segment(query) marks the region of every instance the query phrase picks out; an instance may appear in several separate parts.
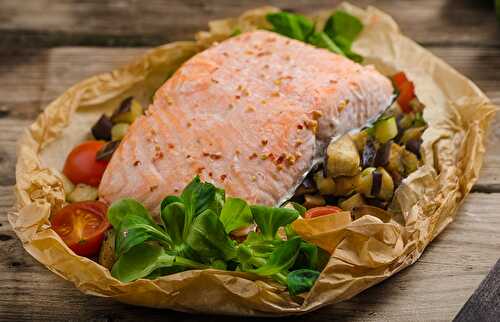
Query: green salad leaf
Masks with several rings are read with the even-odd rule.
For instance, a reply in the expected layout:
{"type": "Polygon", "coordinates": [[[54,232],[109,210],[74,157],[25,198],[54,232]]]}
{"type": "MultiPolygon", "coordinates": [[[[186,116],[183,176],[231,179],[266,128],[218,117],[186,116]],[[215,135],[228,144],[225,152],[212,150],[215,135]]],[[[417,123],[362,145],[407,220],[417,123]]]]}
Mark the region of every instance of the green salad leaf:
{"type": "Polygon", "coordinates": [[[284,226],[294,221],[299,217],[299,213],[295,209],[283,208],[273,208],[257,205],[251,207],[252,214],[255,222],[261,231],[264,238],[269,239],[275,239],[279,227],[284,226]]]}
{"type": "Polygon", "coordinates": [[[312,287],[319,276],[320,272],[314,270],[306,269],[297,270],[290,272],[287,276],[287,284],[290,295],[295,295],[309,291],[312,287]]]}
{"type": "Polygon", "coordinates": [[[307,41],[308,37],[314,30],[314,23],[310,20],[304,16],[291,13],[287,12],[279,12],[277,13],[271,13],[266,16],[266,19],[270,22],[273,27],[273,31],[288,37],[302,41],[307,41]]]}
{"type": "Polygon", "coordinates": [[[220,220],[224,226],[226,233],[229,233],[237,229],[249,226],[253,223],[253,219],[251,210],[247,203],[243,200],[238,198],[228,198],[220,212],[220,220]]]}
{"type": "Polygon", "coordinates": [[[362,63],[363,57],[352,50],[352,44],[362,31],[363,25],[359,19],[341,10],[336,10],[328,19],[322,32],[317,30],[313,21],[302,15],[286,12],[272,13],[267,15],[266,18],[271,25],[273,31],[285,36],[305,42],[320,48],[324,48],[335,53],[345,56],[354,61],[362,63]]]}
{"type": "Polygon", "coordinates": [[[209,268],[247,272],[272,279],[284,285],[290,285],[294,288],[291,292],[306,291],[315,281],[308,275],[290,275],[297,270],[320,270],[324,265],[321,248],[302,240],[293,230],[290,224],[306,210],[298,204],[288,208],[275,208],[258,205],[250,206],[244,200],[237,198],[226,198],[224,190],[218,188],[195,177],[186,187],[180,196],[167,196],[161,203],[160,224],[156,223],[143,205],[132,199],[122,199],[112,204],[108,211],[108,218],[116,232],[115,253],[117,259],[111,270],[112,275],[123,282],[130,282],[142,278],[150,279],[191,269],[202,269],[209,268]],[[237,229],[255,224],[258,228],[258,232],[250,232],[243,242],[238,243],[232,239],[230,233],[237,229]],[[286,234],[287,238],[283,240],[277,232],[281,228],[286,234]]]}

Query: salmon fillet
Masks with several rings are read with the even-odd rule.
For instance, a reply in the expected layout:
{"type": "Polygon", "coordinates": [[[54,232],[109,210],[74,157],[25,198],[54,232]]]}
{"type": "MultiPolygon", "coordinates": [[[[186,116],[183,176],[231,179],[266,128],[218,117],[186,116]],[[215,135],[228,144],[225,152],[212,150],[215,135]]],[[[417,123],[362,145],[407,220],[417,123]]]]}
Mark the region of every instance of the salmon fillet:
{"type": "Polygon", "coordinates": [[[313,160],[321,154],[326,143],[334,136],[360,126],[387,107],[392,97],[393,88],[389,80],[370,66],[364,67],[341,56],[268,31],[254,31],[231,38],[196,55],[185,63],[157,92],[146,114],[134,122],[109,163],[99,188],[99,196],[109,203],[123,197],[132,197],[142,202],[149,210],[157,211],[161,200],[168,195],[178,195],[195,175],[225,189],[227,195],[240,197],[253,204],[276,205],[299,183],[313,164],[313,160]]]}

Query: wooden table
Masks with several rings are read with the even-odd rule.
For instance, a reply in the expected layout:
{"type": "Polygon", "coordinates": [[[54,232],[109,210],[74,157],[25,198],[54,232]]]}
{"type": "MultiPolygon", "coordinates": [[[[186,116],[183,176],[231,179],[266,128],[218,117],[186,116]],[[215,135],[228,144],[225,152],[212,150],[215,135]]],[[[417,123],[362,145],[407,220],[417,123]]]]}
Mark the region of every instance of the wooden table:
{"type": "MultiPolygon", "coordinates": [[[[0,320],[32,320],[65,321],[69,320],[102,321],[128,320],[133,321],[195,321],[199,316],[129,306],[106,299],[83,295],[71,284],[51,273],[25,252],[9,226],[6,215],[14,202],[12,187],[15,182],[16,141],[45,105],[71,85],[91,75],[110,70],[141,54],[149,47],[175,40],[190,39],[195,31],[205,28],[207,21],[220,17],[234,16],[246,9],[267,3],[304,12],[333,7],[335,0],[297,1],[193,1],[172,0],[134,1],[24,0],[0,2],[0,291],[0,320]]],[[[460,210],[456,221],[430,245],[418,262],[395,276],[350,300],[293,320],[319,321],[330,320],[376,321],[449,321],[454,317],[495,263],[500,253],[500,131],[498,120],[491,130],[489,149],[480,179],[460,210]]],[[[404,32],[476,82],[494,102],[500,105],[500,28],[495,19],[492,1],[441,0],[385,1],[355,1],[360,5],[372,4],[391,14],[398,22],[404,32]]],[[[209,316],[205,320],[234,320],[230,318],[209,316]]]]}

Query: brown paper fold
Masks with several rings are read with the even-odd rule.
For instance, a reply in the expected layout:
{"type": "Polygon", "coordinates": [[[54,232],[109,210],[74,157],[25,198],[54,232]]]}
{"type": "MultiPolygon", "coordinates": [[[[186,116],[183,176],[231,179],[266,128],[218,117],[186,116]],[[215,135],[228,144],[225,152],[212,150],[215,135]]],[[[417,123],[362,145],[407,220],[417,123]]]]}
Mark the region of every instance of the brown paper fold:
{"type": "MultiPolygon", "coordinates": [[[[101,113],[111,111],[125,96],[133,95],[147,105],[156,90],[172,72],[193,55],[214,42],[227,38],[237,29],[244,31],[265,27],[265,13],[278,10],[271,7],[246,12],[242,16],[210,23],[210,31],[198,33],[196,42],[178,42],[155,48],[136,61],[112,72],[87,79],[69,89],[49,105],[19,141],[16,174],[16,210],[8,215],[9,221],[28,252],[51,271],[72,282],[84,293],[114,298],[125,303],[194,312],[246,315],[286,315],[302,313],[349,298],[414,263],[426,247],[453,219],[457,209],[477,178],[485,151],[485,138],[496,109],[482,92],[470,81],[429,52],[401,34],[391,17],[371,6],[364,10],[345,3],[342,8],[361,19],[366,27],[353,48],[365,57],[365,63],[375,65],[382,73],[390,74],[402,69],[415,84],[417,95],[426,106],[424,117],[431,125],[424,135],[424,166],[411,175],[397,191],[391,208],[397,213],[391,221],[384,222],[375,216],[367,215],[343,225],[322,225],[314,229],[302,229],[304,239],[316,241],[332,252],[329,262],[312,290],[303,296],[292,299],[282,286],[249,274],[214,270],[188,271],[151,280],[122,283],[111,276],[109,271],[92,260],[75,255],[49,227],[49,214],[64,204],[64,193],[58,171],[70,149],[87,136],[91,125],[101,113]]],[[[324,12],[314,16],[320,27],[329,13],[324,12]]]]}

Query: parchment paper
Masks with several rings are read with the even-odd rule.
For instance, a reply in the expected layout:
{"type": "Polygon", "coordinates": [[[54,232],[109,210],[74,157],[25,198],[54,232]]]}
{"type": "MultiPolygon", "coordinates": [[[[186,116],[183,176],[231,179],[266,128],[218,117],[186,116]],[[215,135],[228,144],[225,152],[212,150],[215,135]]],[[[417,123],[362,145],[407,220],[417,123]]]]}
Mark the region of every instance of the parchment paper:
{"type": "MultiPolygon", "coordinates": [[[[266,26],[265,13],[278,10],[270,7],[246,12],[242,16],[210,23],[210,31],[198,33],[196,41],[174,43],[153,49],[135,62],[109,73],[90,78],[69,89],[47,107],[23,136],[18,144],[17,183],[15,189],[17,197],[16,210],[9,214],[9,221],[28,252],[51,271],[72,282],[84,293],[114,298],[125,303],[160,308],[169,308],[182,311],[244,315],[282,315],[299,314],[350,298],[415,262],[429,243],[453,220],[456,210],[477,179],[485,150],[485,136],[496,109],[482,92],[470,81],[429,52],[401,34],[391,17],[371,6],[365,10],[343,3],[342,8],[361,19],[366,27],[353,48],[364,56],[366,64],[374,64],[382,73],[390,74],[402,69],[416,85],[417,96],[427,105],[424,116],[431,126],[424,134],[424,166],[410,176],[398,190],[392,207],[396,212],[394,219],[385,223],[374,216],[366,215],[354,221],[347,220],[341,226],[332,222],[313,226],[307,221],[296,222],[295,226],[304,239],[316,242],[332,252],[329,262],[311,292],[292,299],[281,285],[249,274],[211,270],[187,271],[153,280],[139,280],[129,283],[122,283],[111,276],[109,271],[92,260],[75,255],[50,228],[48,217],[64,204],[64,194],[58,171],[70,149],[88,135],[90,126],[102,112],[112,110],[125,96],[134,95],[147,105],[155,91],[173,71],[198,51],[230,36],[236,28],[245,31],[266,26]]],[[[320,27],[330,12],[324,12],[314,16],[320,27]]]]}

